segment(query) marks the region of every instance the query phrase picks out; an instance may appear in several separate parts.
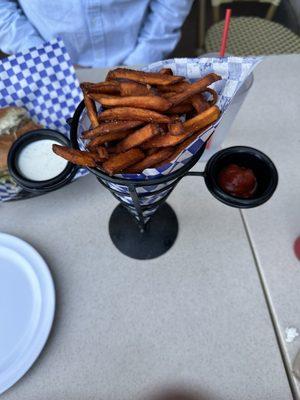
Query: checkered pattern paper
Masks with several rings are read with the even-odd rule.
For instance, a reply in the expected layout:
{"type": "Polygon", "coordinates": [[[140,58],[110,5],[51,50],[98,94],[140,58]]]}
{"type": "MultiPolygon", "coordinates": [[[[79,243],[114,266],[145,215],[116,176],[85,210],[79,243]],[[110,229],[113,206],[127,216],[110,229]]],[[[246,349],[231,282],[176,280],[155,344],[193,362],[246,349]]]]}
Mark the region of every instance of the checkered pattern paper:
{"type": "MultiPolygon", "coordinates": [[[[62,133],[68,135],[69,129],[66,120],[72,116],[78,104],[82,98],[81,92],[77,78],[69,56],[63,43],[60,39],[56,39],[39,47],[33,48],[23,52],[18,53],[0,61],[0,108],[4,107],[14,105],[26,108],[31,118],[46,128],[57,130],[62,133]]],[[[0,201],[5,201],[18,198],[19,187],[10,184],[0,184],[0,201]]],[[[78,176],[86,173],[86,171],[80,171],[78,176]]]]}
{"type": "MultiPolygon", "coordinates": [[[[179,169],[187,163],[201,148],[222,120],[230,104],[238,90],[243,84],[255,67],[263,59],[258,57],[229,57],[225,58],[214,58],[174,59],[157,62],[148,66],[143,70],[155,72],[163,68],[171,68],[174,74],[184,76],[192,82],[211,72],[221,75],[223,79],[211,85],[211,87],[216,90],[219,96],[217,104],[222,112],[221,118],[209,128],[199,137],[184,150],[170,163],[158,168],[150,168],[145,170],[140,174],[123,174],[118,176],[122,178],[136,181],[141,180],[149,180],[165,176],[179,169]]],[[[157,209],[156,203],[164,197],[168,195],[171,189],[151,195],[151,193],[164,187],[168,186],[171,182],[163,184],[146,186],[137,188],[138,195],[142,193],[149,193],[147,197],[139,197],[141,205],[153,205],[153,208],[148,208],[144,213],[144,218],[147,220],[157,209]]],[[[118,191],[117,196],[125,205],[133,205],[132,199],[126,186],[111,183],[102,181],[111,188],[118,191]]],[[[84,130],[88,129],[90,124],[87,115],[83,112],[78,129],[78,134],[79,138],[84,130]]],[[[80,139],[79,142],[81,149],[85,148],[85,141],[80,139]]],[[[137,216],[136,210],[132,209],[132,214],[137,216]]]]}

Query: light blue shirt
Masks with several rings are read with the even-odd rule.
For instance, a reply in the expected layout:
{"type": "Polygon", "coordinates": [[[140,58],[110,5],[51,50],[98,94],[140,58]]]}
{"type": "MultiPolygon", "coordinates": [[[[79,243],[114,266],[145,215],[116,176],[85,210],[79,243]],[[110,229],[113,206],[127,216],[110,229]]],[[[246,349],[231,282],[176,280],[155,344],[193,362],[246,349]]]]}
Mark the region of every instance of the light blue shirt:
{"type": "Polygon", "coordinates": [[[0,49],[4,52],[10,54],[39,45],[58,36],[63,39],[70,55],[73,63],[85,66],[94,66],[135,65],[149,63],[163,59],[174,49],[180,37],[180,28],[190,10],[193,0],[18,0],[0,0],[0,49]]]}

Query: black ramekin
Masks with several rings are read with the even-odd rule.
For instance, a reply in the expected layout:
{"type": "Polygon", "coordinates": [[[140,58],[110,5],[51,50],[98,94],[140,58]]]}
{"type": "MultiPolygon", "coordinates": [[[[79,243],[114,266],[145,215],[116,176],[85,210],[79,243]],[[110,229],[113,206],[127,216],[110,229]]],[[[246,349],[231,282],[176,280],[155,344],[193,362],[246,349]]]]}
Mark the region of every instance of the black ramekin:
{"type": "Polygon", "coordinates": [[[251,208],[256,207],[264,203],[270,199],[276,189],[278,182],[278,174],[275,166],[268,156],[256,149],[244,146],[236,146],[227,148],[218,152],[210,158],[205,168],[204,175],[206,185],[211,194],[220,201],[230,206],[240,208],[251,208]],[[246,199],[230,195],[222,190],[218,183],[218,177],[221,170],[230,164],[237,164],[238,166],[250,168],[256,176],[257,182],[257,187],[252,197],[246,199]]]}
{"type": "Polygon", "coordinates": [[[70,147],[70,142],[67,137],[57,131],[48,129],[39,129],[25,133],[19,137],[13,144],[9,152],[7,161],[9,173],[18,185],[28,192],[37,193],[43,193],[58,189],[71,181],[79,168],[68,162],[64,170],[59,174],[53,178],[42,181],[37,181],[31,180],[23,176],[18,166],[18,158],[22,149],[31,143],[40,140],[49,139],[54,140],[66,146],[70,147]]]}

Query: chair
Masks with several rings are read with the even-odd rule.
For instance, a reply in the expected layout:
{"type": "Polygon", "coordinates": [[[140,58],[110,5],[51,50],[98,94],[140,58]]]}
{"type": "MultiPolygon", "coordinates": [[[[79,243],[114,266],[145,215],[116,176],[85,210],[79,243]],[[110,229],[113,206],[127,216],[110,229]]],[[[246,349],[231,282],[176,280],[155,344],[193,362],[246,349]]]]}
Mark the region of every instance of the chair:
{"type": "MultiPolygon", "coordinates": [[[[237,56],[252,55],[262,55],[292,53],[300,53],[300,37],[285,27],[275,22],[271,21],[281,0],[256,0],[257,2],[270,3],[267,13],[265,18],[251,17],[232,17],[231,20],[229,38],[226,52],[237,56]]],[[[207,31],[205,39],[205,48],[207,52],[218,52],[220,46],[224,23],[224,21],[220,21],[220,5],[224,3],[230,3],[235,0],[211,0],[214,23],[207,31]]],[[[247,0],[238,0],[241,1],[249,1],[247,0]]]]}

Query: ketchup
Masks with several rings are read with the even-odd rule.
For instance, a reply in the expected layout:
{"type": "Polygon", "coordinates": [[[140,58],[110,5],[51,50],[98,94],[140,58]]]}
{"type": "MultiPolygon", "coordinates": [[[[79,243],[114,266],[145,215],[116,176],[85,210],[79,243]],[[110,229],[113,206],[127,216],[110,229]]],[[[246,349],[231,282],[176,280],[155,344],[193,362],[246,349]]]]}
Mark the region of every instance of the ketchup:
{"type": "Polygon", "coordinates": [[[257,185],[257,181],[255,176],[253,172],[250,168],[241,167],[235,164],[230,164],[221,170],[218,176],[218,183],[222,190],[227,193],[233,196],[243,198],[247,198],[251,197],[254,193],[256,189],[257,185]]]}

